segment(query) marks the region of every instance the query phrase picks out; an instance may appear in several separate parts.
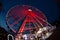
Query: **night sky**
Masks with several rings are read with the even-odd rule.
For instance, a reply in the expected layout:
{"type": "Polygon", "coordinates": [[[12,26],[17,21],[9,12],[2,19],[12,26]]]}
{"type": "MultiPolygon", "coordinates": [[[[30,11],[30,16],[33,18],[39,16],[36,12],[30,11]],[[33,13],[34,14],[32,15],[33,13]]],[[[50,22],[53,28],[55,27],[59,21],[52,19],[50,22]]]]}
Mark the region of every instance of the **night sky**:
{"type": "Polygon", "coordinates": [[[9,31],[6,24],[6,16],[5,18],[6,14],[10,8],[16,5],[29,5],[35,7],[40,10],[46,15],[47,19],[47,20],[49,23],[53,23],[59,19],[60,13],[59,15],[58,3],[57,4],[56,0],[0,0],[0,3],[2,3],[2,10],[0,10],[0,26],[4,28],[5,28],[6,31],[9,31]]]}

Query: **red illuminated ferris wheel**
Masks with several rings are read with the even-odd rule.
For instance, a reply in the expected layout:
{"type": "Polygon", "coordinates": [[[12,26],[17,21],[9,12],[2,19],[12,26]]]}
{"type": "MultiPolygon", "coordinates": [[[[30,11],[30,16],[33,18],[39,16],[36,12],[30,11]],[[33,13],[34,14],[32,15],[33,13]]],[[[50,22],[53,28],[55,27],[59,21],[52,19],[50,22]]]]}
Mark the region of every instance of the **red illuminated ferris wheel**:
{"type": "Polygon", "coordinates": [[[7,12],[6,18],[7,24],[12,31],[14,33],[18,33],[16,34],[24,33],[22,34],[26,33],[30,33],[32,32],[30,31],[35,29],[37,32],[39,28],[42,28],[48,26],[48,24],[51,26],[47,21],[46,17],[45,16],[42,12],[35,8],[34,7],[25,5],[21,6],[18,5],[13,7],[7,12]]]}
{"type": "Polygon", "coordinates": [[[21,32],[24,30],[35,29],[33,28],[38,29],[39,25],[41,27],[46,26],[46,22],[43,21],[46,21],[46,18],[42,12],[37,9],[30,6],[25,5],[27,6],[22,5],[24,6],[18,6],[18,5],[14,7],[9,10],[6,17],[7,17],[7,22],[10,28],[13,32],[14,32],[18,31],[14,29],[16,28],[12,28],[17,26],[14,25],[19,25],[16,27],[20,27],[18,28],[20,33],[21,32]],[[20,21],[20,25],[19,23],[20,21]],[[24,28],[25,26],[26,28],[24,28]],[[29,27],[27,27],[27,26],[28,26],[29,27]]]}

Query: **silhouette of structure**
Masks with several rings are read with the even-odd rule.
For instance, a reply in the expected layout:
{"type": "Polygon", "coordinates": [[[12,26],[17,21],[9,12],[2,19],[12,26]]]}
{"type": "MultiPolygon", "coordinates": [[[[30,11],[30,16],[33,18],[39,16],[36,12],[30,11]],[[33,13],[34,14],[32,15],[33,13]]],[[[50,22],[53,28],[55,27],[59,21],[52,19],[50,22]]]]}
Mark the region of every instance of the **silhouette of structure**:
{"type": "Polygon", "coordinates": [[[0,26],[0,40],[7,40],[7,33],[4,28],[1,28],[0,26]]]}

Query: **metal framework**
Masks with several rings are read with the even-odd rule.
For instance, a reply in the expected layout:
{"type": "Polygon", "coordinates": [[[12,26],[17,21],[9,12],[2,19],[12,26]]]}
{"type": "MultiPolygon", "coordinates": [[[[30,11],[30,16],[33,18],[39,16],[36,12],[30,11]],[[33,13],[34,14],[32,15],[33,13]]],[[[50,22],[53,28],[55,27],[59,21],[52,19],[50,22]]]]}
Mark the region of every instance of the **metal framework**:
{"type": "MultiPolygon", "coordinates": [[[[17,33],[15,34],[16,37],[20,36],[20,34],[22,34],[23,32],[27,30],[32,30],[35,29],[37,34],[39,30],[40,29],[40,31],[42,30],[40,28],[42,28],[43,29],[41,33],[42,34],[42,36],[45,36],[43,35],[43,31],[50,30],[50,28],[52,28],[51,30],[53,30],[54,29],[54,27],[52,28],[52,25],[48,23],[46,18],[43,13],[37,9],[31,6],[23,5],[23,6],[20,6],[18,5],[12,8],[8,12],[6,16],[6,21],[7,21],[7,24],[12,31],[13,33],[17,33]],[[49,25],[49,27],[45,27],[49,25]],[[17,25],[17,27],[15,25],[17,25]],[[26,27],[26,25],[28,26],[26,27]],[[19,22],[21,22],[19,23],[19,22]]],[[[45,39],[42,37],[42,39],[45,39]]],[[[47,31],[50,32],[50,31],[47,31]]],[[[31,33],[31,31],[30,32],[31,33]]],[[[47,32],[46,32],[47,33],[47,32]]],[[[48,34],[47,34],[48,35],[48,34]]]]}

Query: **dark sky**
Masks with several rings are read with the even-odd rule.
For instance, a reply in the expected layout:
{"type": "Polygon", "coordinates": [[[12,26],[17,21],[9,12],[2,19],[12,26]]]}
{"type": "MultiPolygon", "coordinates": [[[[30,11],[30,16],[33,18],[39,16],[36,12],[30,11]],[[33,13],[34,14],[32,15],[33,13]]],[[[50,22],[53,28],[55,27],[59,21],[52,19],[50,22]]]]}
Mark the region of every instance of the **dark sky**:
{"type": "Polygon", "coordinates": [[[0,0],[0,1],[2,4],[2,11],[0,13],[0,25],[7,30],[8,30],[7,26],[6,25],[6,18],[5,17],[8,10],[12,7],[16,5],[28,5],[38,8],[40,10],[46,15],[47,19],[47,20],[49,23],[53,23],[54,21],[58,20],[59,15],[58,6],[56,0],[0,0]]]}

